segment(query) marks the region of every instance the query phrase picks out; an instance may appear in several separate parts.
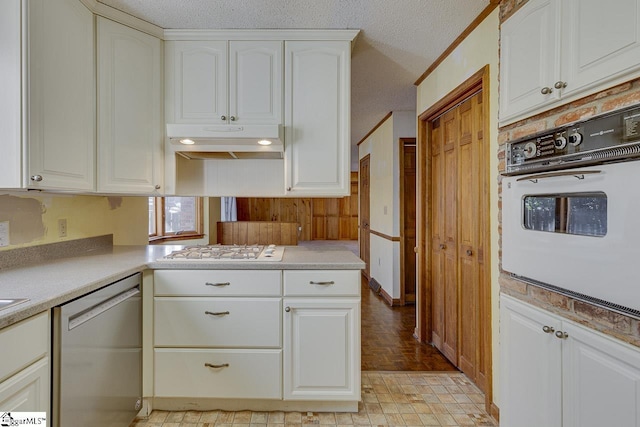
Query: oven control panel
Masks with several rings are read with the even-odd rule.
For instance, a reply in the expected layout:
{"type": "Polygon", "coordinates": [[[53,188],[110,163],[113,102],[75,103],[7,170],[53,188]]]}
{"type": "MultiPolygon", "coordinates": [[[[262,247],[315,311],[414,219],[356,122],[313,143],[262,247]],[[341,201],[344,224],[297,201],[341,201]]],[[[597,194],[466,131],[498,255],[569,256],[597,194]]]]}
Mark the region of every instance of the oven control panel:
{"type": "Polygon", "coordinates": [[[506,149],[506,168],[505,175],[511,175],[542,171],[561,169],[576,166],[640,158],[640,106],[634,107],[600,116],[581,122],[543,132],[536,135],[508,143],[506,149]]]}

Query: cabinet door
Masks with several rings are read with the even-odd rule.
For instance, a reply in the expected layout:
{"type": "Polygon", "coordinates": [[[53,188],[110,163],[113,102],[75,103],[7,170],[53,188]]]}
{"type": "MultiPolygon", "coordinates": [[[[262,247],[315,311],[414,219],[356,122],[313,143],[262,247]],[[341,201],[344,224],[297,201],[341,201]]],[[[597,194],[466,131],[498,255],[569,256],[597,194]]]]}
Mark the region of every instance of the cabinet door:
{"type": "Polygon", "coordinates": [[[562,28],[562,78],[568,84],[562,95],[591,88],[621,76],[640,69],[640,31],[640,0],[618,0],[611,2],[604,2],[600,0],[568,0],[562,2],[563,23],[562,28]]]}
{"type": "Polygon", "coordinates": [[[551,103],[558,99],[560,92],[552,86],[559,80],[559,35],[557,30],[560,8],[560,0],[531,0],[501,25],[500,66],[500,121],[504,121],[551,103]],[[547,90],[552,91],[545,94],[547,90]]]}
{"type": "Polygon", "coordinates": [[[317,299],[285,299],[284,328],[284,400],[294,400],[358,401],[360,397],[360,306],[359,299],[317,299]]]}
{"type": "Polygon", "coordinates": [[[285,43],[285,181],[287,195],[299,197],[304,195],[313,196],[348,196],[350,188],[350,43],[335,41],[293,41],[285,43]]]}
{"type": "Polygon", "coordinates": [[[230,41],[229,46],[229,113],[232,121],[239,124],[282,124],[282,61],[283,41],[230,41]]]}
{"type": "Polygon", "coordinates": [[[0,406],[3,412],[49,412],[49,370],[48,357],[45,357],[19,372],[15,375],[0,383],[0,406]]]}
{"type": "Polygon", "coordinates": [[[507,297],[502,296],[500,300],[500,425],[506,427],[558,427],[562,425],[562,387],[561,342],[553,333],[561,329],[559,320],[539,309],[507,297]]]}
{"type": "Polygon", "coordinates": [[[98,49],[98,191],[109,192],[151,193],[161,186],[162,153],[161,78],[161,43],[159,39],[107,19],[98,17],[97,25],[98,49]]]}
{"type": "Polygon", "coordinates": [[[33,179],[28,179],[28,187],[42,189],[95,190],[95,104],[94,15],[78,0],[34,0],[27,2],[28,30],[28,85],[27,116],[28,174],[33,179]]]}
{"type": "Polygon", "coordinates": [[[568,336],[563,345],[563,427],[592,427],[601,426],[640,427],[640,352],[635,348],[570,322],[563,322],[563,330],[568,336]]]}
{"type": "Polygon", "coordinates": [[[3,133],[2,155],[0,159],[0,188],[22,188],[22,184],[21,115],[21,6],[20,0],[5,0],[0,3],[0,50],[1,54],[0,67],[0,92],[3,100],[0,104],[0,127],[3,133]]]}
{"type": "Polygon", "coordinates": [[[166,63],[165,69],[166,87],[166,123],[199,124],[224,124],[228,115],[227,71],[228,67],[227,41],[169,41],[165,43],[166,63]]]}

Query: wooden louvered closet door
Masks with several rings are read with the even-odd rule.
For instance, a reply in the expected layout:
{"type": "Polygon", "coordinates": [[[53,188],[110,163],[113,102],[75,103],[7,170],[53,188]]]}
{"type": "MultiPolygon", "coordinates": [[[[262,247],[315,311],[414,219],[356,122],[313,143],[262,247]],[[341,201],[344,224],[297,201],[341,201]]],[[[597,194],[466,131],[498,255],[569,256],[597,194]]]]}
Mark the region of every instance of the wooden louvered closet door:
{"type": "Polygon", "coordinates": [[[433,319],[432,341],[436,347],[482,389],[484,383],[481,345],[484,333],[479,326],[481,317],[479,297],[484,286],[483,231],[486,214],[483,210],[483,196],[485,169],[483,154],[483,118],[482,93],[479,92],[432,121],[430,142],[431,180],[431,272],[433,319]]]}

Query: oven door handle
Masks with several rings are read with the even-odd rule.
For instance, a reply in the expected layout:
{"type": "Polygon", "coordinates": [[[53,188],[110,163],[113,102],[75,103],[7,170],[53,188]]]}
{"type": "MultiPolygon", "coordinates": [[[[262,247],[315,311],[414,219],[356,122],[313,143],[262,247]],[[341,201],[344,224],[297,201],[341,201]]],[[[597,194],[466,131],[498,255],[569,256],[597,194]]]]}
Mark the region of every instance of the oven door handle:
{"type": "Polygon", "coordinates": [[[537,183],[539,179],[543,179],[556,177],[569,176],[573,176],[579,180],[583,180],[585,177],[585,175],[599,174],[603,171],[597,170],[588,170],[584,171],[562,171],[556,172],[542,173],[525,177],[517,178],[516,182],[529,180],[534,183],[537,183]]]}

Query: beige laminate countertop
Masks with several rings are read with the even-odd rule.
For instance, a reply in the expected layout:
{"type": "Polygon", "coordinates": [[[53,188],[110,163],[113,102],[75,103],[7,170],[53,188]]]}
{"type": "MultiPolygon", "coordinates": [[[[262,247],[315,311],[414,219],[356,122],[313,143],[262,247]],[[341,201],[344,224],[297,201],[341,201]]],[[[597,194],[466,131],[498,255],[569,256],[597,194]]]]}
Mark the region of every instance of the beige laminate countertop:
{"type": "Polygon", "coordinates": [[[28,298],[29,301],[0,311],[0,329],[36,314],[62,304],[128,276],[149,269],[240,269],[255,270],[274,269],[283,270],[304,269],[308,270],[325,269],[362,269],[366,265],[354,253],[346,249],[286,246],[282,262],[236,261],[158,261],[161,257],[182,246],[113,246],[106,249],[93,250],[80,255],[0,270],[0,298],[28,298]]]}

